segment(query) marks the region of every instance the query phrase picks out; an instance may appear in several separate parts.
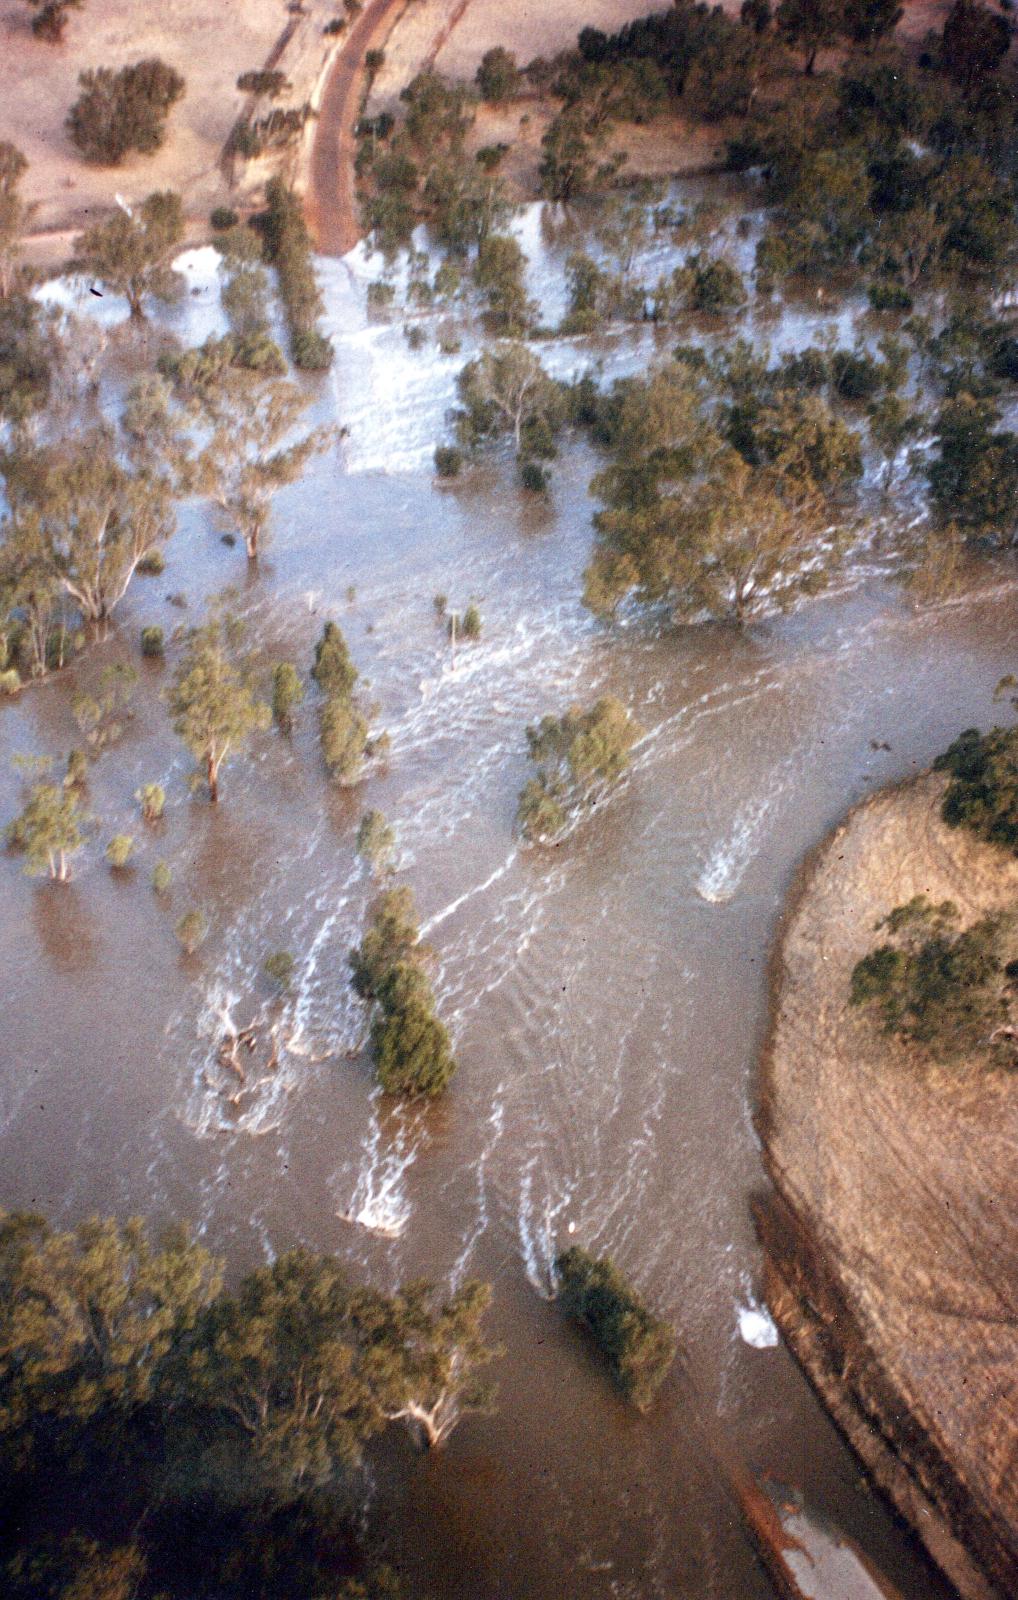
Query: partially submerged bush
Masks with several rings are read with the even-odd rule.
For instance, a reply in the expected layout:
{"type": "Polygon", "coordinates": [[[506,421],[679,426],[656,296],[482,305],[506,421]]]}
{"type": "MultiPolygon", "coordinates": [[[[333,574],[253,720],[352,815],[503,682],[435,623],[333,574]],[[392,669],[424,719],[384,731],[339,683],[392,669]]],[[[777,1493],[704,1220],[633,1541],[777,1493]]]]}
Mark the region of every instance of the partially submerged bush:
{"type": "Polygon", "coordinates": [[[440,478],[449,479],[459,476],[463,466],[464,459],[463,452],[455,446],[437,446],[434,453],[434,462],[437,474],[440,478]]]}
{"type": "Polygon", "coordinates": [[[539,770],[522,791],[517,814],[522,833],[535,843],[553,838],[564,830],[570,815],[583,806],[595,804],[621,777],[627,767],[631,748],[643,731],[628,711],[614,696],[604,696],[588,709],[572,707],[560,718],[545,716],[539,725],[526,728],[529,753],[539,770]]]}
{"type": "Polygon", "coordinates": [[[597,1258],[578,1247],[571,1247],[556,1257],[555,1272],[559,1286],[559,1298],[567,1314],[587,1328],[607,1361],[613,1378],[624,1395],[640,1410],[646,1412],[667,1375],[675,1355],[676,1339],[672,1327],[649,1311],[608,1258],[597,1258]]]}
{"type": "Polygon", "coordinates": [[[304,685],[296,668],[291,662],[278,662],[272,672],[272,712],[274,721],[282,731],[287,732],[291,730],[294,712],[304,699],[304,685]]]}
{"type": "Polygon", "coordinates": [[[434,997],[424,969],[430,950],[421,943],[412,893],[407,886],[386,891],[374,905],[371,923],[360,945],[350,955],[354,991],[378,1008],[371,1030],[371,1050],[378,1080],[386,1093],[433,1097],[443,1092],[457,1068],[447,1031],[434,1012],[434,997]]]}
{"type": "Polygon", "coordinates": [[[117,870],[125,868],[131,856],[134,842],[131,836],[124,834],[117,834],[111,838],[107,845],[105,853],[107,861],[112,868],[117,870]]]}
{"type": "Polygon", "coordinates": [[[268,955],[263,964],[263,973],[281,990],[287,990],[291,985],[296,966],[296,962],[292,953],[286,950],[278,950],[268,955]]]}
{"type": "Polygon", "coordinates": [[[166,797],[164,788],[159,783],[145,783],[134,793],[140,807],[143,819],[147,822],[153,822],[158,820],[163,816],[166,797]]]}
{"type": "Polygon", "coordinates": [[[189,955],[194,954],[207,937],[208,931],[208,923],[205,914],[199,909],[188,910],[178,921],[175,928],[176,937],[185,953],[189,955]]]}
{"type": "Polygon", "coordinates": [[[160,895],[166,894],[170,889],[172,881],[171,870],[166,862],[160,861],[156,865],[153,871],[151,883],[153,891],[160,895]]]}
{"type": "Polygon", "coordinates": [[[141,654],[147,658],[162,658],[165,653],[164,629],[156,625],[149,625],[142,629],[140,639],[141,654]]]}
{"type": "Polygon", "coordinates": [[[395,836],[392,828],[380,811],[370,810],[364,814],[359,825],[356,840],[357,852],[368,862],[375,873],[391,870],[395,852],[395,836]]]}

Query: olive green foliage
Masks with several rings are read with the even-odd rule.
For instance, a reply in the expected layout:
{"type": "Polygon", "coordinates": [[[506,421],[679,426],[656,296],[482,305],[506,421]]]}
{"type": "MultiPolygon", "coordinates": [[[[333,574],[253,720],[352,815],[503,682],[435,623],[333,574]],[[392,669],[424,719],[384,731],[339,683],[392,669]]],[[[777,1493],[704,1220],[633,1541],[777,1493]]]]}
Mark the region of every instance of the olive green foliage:
{"type": "Polygon", "coordinates": [[[135,797],[139,804],[143,819],[147,822],[153,822],[158,820],[162,817],[165,807],[166,796],[163,787],[157,783],[145,783],[135,793],[135,797]]]}
{"type": "Polygon", "coordinates": [[[20,185],[27,168],[27,162],[21,151],[9,141],[0,141],[0,302],[7,300],[14,290],[18,275],[18,262],[22,235],[30,218],[30,208],[20,195],[20,185]]]}
{"type": "Polygon", "coordinates": [[[997,430],[998,414],[992,402],[963,393],[944,403],[936,423],[937,454],[931,458],[927,471],[932,506],[941,520],[954,522],[968,534],[988,538],[999,544],[1011,544],[1018,532],[1018,434],[997,430]]]}
{"type": "Polygon", "coordinates": [[[172,882],[172,873],[166,862],[160,860],[153,869],[151,884],[153,891],[160,895],[166,894],[170,889],[172,882]]]}
{"type": "Polygon", "coordinates": [[[613,1377],[624,1396],[641,1411],[647,1411],[674,1361],[676,1341],[672,1327],[649,1311],[609,1258],[597,1258],[578,1247],[570,1247],[556,1257],[555,1272],[558,1283],[558,1296],[566,1313],[586,1328],[604,1356],[613,1377]]]}
{"type": "Polygon", "coordinates": [[[874,1007],[885,1031],[922,1045],[935,1060],[948,1062],[968,1054],[1009,1061],[1015,1056],[1013,1046],[994,1038],[994,1031],[1010,1024],[1005,969],[1018,946],[1010,918],[985,917],[960,932],[957,928],[958,910],[950,901],[934,905],[921,895],[895,909],[876,927],[891,936],[860,960],[851,972],[850,1005],[874,1007]]]}
{"type": "Polygon", "coordinates": [[[138,1218],[119,1226],[112,1220],[93,1218],[67,1233],[55,1232],[43,1218],[29,1213],[1,1212],[0,1217],[0,1442],[17,1460],[26,1457],[45,1426],[79,1427],[103,1410],[126,1414],[147,1404],[155,1394],[160,1365],[175,1343],[188,1333],[219,1287],[218,1267],[206,1250],[177,1228],[153,1244],[138,1218]]]}
{"type": "Polygon", "coordinates": [[[46,337],[41,308],[25,295],[13,293],[16,269],[16,255],[13,239],[5,250],[0,221],[0,421],[19,423],[44,408],[50,393],[52,373],[51,360],[52,351],[46,337]],[[5,278],[10,288],[4,292],[5,278]]]}
{"type": "Polygon", "coordinates": [[[463,638],[469,641],[475,641],[480,638],[482,630],[482,618],[478,606],[472,602],[467,607],[463,615],[461,627],[463,638]]]}
{"type": "Polygon", "coordinates": [[[172,261],[183,239],[184,223],[181,196],[168,191],[152,193],[129,214],[119,207],[104,221],[96,223],[76,239],[72,270],[91,279],[102,281],[108,291],[125,295],[133,318],[143,318],[146,299],[152,296],[165,300],[176,298],[180,291],[180,277],[172,269],[172,261]]]}
{"type": "Polygon", "coordinates": [[[286,990],[291,986],[296,966],[295,959],[291,952],[284,950],[277,950],[269,955],[263,963],[263,972],[281,991],[286,990]]]}
{"type": "Polygon", "coordinates": [[[841,506],[863,470],[860,438],[819,393],[803,393],[800,373],[789,388],[783,367],[772,368],[740,341],[703,366],[681,359],[643,379],[618,382],[599,412],[598,432],[611,453],[611,464],[594,479],[591,490],[605,505],[595,518],[598,539],[586,575],[585,600],[595,611],[608,615],[630,592],[645,603],[667,603],[678,621],[708,617],[743,622],[768,607],[781,607],[825,587],[842,555],[838,524],[841,506]]]}
{"type": "Polygon", "coordinates": [[[107,862],[113,869],[118,870],[125,868],[129,863],[134,847],[134,841],[131,835],[118,834],[113,836],[107,844],[105,853],[107,862]]]}
{"type": "Polygon", "coordinates": [[[480,243],[474,267],[474,282],[485,302],[484,323],[489,332],[510,339],[519,339],[526,335],[534,321],[534,306],[527,296],[523,279],[526,257],[516,240],[511,235],[488,234],[480,243]]]}
{"type": "Polygon", "coordinates": [[[371,1030],[371,1050],[378,1080],[385,1092],[407,1096],[437,1097],[444,1091],[457,1068],[447,1032],[434,1012],[434,998],[424,970],[432,952],[420,940],[412,892],[404,886],[385,891],[372,907],[371,922],[359,946],[350,955],[353,988],[359,996],[377,1007],[371,1030]]]}
{"type": "Polygon", "coordinates": [[[303,682],[298,671],[292,663],[283,661],[275,665],[272,676],[272,712],[274,721],[283,732],[291,731],[293,720],[293,714],[303,701],[305,692],[303,682]]]}
{"type": "Polygon", "coordinates": [[[580,808],[594,805],[616,784],[626,770],[632,746],[644,731],[627,710],[614,696],[604,696],[587,710],[573,706],[560,718],[545,716],[537,726],[526,728],[529,753],[538,770],[521,791],[517,819],[523,834],[533,842],[546,842],[561,834],[580,808]]]}
{"type": "Polygon", "coordinates": [[[111,167],[120,163],[130,151],[151,155],[164,143],[166,120],[171,109],[184,93],[185,81],[175,70],[156,58],[149,58],[116,71],[105,67],[83,72],[78,79],[81,92],[66,120],[71,140],[88,162],[111,167]]]}
{"type": "Polygon", "coordinates": [[[344,786],[356,782],[361,774],[365,757],[371,748],[369,724],[354,699],[354,691],[359,675],[350,657],[342,631],[336,622],[325,623],[322,635],[316,645],[312,676],[326,697],[319,711],[320,741],[325,763],[334,779],[344,786]]]}
{"type": "Polygon", "coordinates": [[[237,88],[245,93],[275,98],[291,87],[284,72],[279,69],[254,69],[242,73],[237,80],[237,88]]]}
{"type": "Polygon", "coordinates": [[[207,937],[209,929],[208,921],[203,911],[198,908],[192,908],[181,916],[175,927],[175,934],[185,954],[193,955],[207,937]]]}
{"type": "Polygon", "coordinates": [[[379,247],[388,255],[410,245],[414,225],[425,220],[434,240],[460,259],[506,222],[511,210],[503,184],[491,163],[476,160],[465,151],[464,140],[473,116],[472,98],[465,86],[449,84],[432,70],[420,74],[402,91],[399,121],[387,115],[363,120],[357,129],[361,142],[356,164],[365,221],[379,247]]]}
{"type": "Polygon", "coordinates": [[[462,469],[464,457],[461,450],[453,446],[437,446],[434,453],[434,462],[437,474],[440,478],[449,479],[459,476],[462,469]]]}
{"type": "Polygon", "coordinates": [[[513,98],[519,90],[521,83],[521,76],[515,55],[503,47],[497,46],[486,51],[482,57],[476,73],[475,80],[479,95],[484,101],[500,104],[513,98]]]}
{"type": "Polygon", "coordinates": [[[7,1574],[12,1587],[8,1592],[11,1600],[136,1600],[146,1573],[147,1561],[137,1544],[103,1545],[77,1532],[59,1540],[46,1541],[41,1547],[20,1551],[8,1565],[7,1574]]]}
{"type": "Polygon", "coordinates": [[[455,414],[455,424],[461,444],[473,448],[509,435],[518,454],[553,455],[555,437],[565,421],[565,406],[560,387],[546,373],[539,358],[523,343],[511,340],[484,351],[459,372],[457,387],[462,406],[455,414]]]}
{"type": "Polygon", "coordinates": [[[165,653],[165,643],[163,629],[156,625],[149,625],[142,629],[140,639],[141,654],[147,658],[162,658],[165,653]]]}
{"type": "Polygon", "coordinates": [[[1018,728],[998,728],[984,735],[975,729],[966,730],[934,763],[935,770],[951,774],[942,807],[943,820],[951,827],[964,827],[987,841],[1018,854],[1018,728]]]}
{"type": "Polygon", "coordinates": [[[70,876],[69,861],[84,845],[87,819],[76,787],[41,781],[31,787],[23,810],[6,828],[5,836],[9,846],[25,854],[25,873],[31,876],[47,874],[52,879],[64,881],[70,876]]]}
{"type": "Polygon", "coordinates": [[[271,719],[270,707],[259,699],[254,685],[254,668],[251,656],[242,651],[243,628],[231,617],[216,617],[205,625],[188,631],[182,657],[167,696],[175,733],[182,739],[203,774],[212,804],[218,801],[220,770],[229,757],[239,751],[255,731],[267,729],[271,719]]]}
{"type": "Polygon", "coordinates": [[[395,853],[395,832],[380,811],[370,810],[363,815],[359,824],[356,839],[356,850],[369,864],[373,872],[380,874],[390,871],[394,863],[395,853]]]}
{"type": "Polygon", "coordinates": [[[271,179],[266,188],[267,209],[264,219],[264,235],[267,258],[276,269],[291,339],[291,353],[296,365],[311,370],[322,370],[330,365],[333,353],[331,344],[316,327],[323,305],[314,272],[310,240],[300,201],[279,177],[271,179]]]}

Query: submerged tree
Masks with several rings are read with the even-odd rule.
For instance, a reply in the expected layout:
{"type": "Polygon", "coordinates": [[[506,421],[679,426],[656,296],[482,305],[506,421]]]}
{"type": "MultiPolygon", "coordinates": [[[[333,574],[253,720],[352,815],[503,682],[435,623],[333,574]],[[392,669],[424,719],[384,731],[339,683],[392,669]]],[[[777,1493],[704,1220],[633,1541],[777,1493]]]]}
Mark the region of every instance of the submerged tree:
{"type": "Polygon", "coordinates": [[[563,832],[579,808],[594,805],[617,783],[627,768],[631,748],[644,731],[618,699],[611,695],[603,697],[587,710],[572,706],[561,718],[546,715],[537,726],[526,728],[529,753],[538,770],[521,791],[517,817],[522,833],[533,842],[547,842],[563,832]]]}
{"type": "Polygon", "coordinates": [[[231,618],[217,618],[189,632],[168,699],[174,728],[202,770],[212,804],[219,800],[219,773],[227,758],[241,749],[253,732],[266,729],[271,723],[271,708],[256,696],[252,658],[241,651],[242,628],[231,618]]]}
{"type": "Polygon", "coordinates": [[[473,444],[507,433],[511,436],[518,452],[540,436],[547,441],[540,453],[548,454],[554,434],[564,421],[564,404],[560,388],[546,373],[539,358],[523,343],[510,342],[485,351],[460,372],[456,384],[464,409],[458,414],[457,427],[463,444],[473,444]]]}
{"type": "Polygon", "coordinates": [[[622,1392],[641,1412],[647,1410],[668,1373],[674,1360],[676,1341],[673,1329],[663,1320],[651,1314],[609,1258],[596,1258],[575,1245],[556,1256],[555,1266],[559,1298],[567,1314],[585,1326],[605,1356],[611,1373],[622,1392]]]}
{"type": "Polygon", "coordinates": [[[432,954],[429,947],[421,943],[411,889],[404,886],[385,891],[372,907],[372,921],[359,947],[351,951],[352,984],[357,995],[378,1007],[371,1031],[372,1056],[381,1087],[388,1093],[434,1097],[443,1092],[457,1068],[447,1031],[434,1012],[434,997],[424,969],[432,954]]]}
{"type": "Polygon", "coordinates": [[[85,843],[84,827],[86,819],[79,796],[73,788],[50,782],[42,782],[32,786],[24,809],[6,828],[7,843],[25,854],[25,871],[32,876],[47,874],[51,879],[66,881],[70,874],[68,861],[85,843]]]}
{"type": "Polygon", "coordinates": [[[180,288],[180,278],[172,269],[172,262],[185,233],[181,196],[170,191],[151,193],[132,213],[120,207],[106,220],[95,224],[76,240],[72,270],[87,277],[100,280],[109,291],[122,294],[127,298],[132,318],[144,319],[146,300],[151,297],[166,300],[176,298],[180,288]]]}

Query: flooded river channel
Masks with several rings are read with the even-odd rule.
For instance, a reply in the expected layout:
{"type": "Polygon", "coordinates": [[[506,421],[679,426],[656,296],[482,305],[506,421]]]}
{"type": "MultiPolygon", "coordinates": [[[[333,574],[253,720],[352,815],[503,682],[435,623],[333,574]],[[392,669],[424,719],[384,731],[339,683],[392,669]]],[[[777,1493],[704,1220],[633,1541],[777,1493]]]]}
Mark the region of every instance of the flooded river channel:
{"type": "MultiPolygon", "coordinates": [[[[758,1306],[750,1195],[763,1181],[752,1121],[755,1060],[766,1018],[768,952],[786,889],[802,856],[856,799],[927,764],[963,726],[993,720],[992,687],[1015,666],[1018,593],[1007,570],[981,569],[977,591],[917,612],[876,562],[849,575],[840,593],[742,633],[719,627],[673,630],[646,616],[604,628],[578,602],[591,536],[588,485],[598,459],[581,441],[563,448],[547,504],[519,492],[510,465],[486,465],[451,489],[437,486],[427,465],[459,358],[410,352],[399,328],[372,328],[361,312],[364,264],[327,262],[322,270],[339,358],[319,404],[351,427],[349,440],[276,501],[273,544],[253,576],[202,506],[186,506],[162,576],[136,582],[111,634],[67,673],[0,708],[4,752],[64,752],[80,741],[70,702],[113,659],[144,668],[124,737],[93,764],[88,800],[102,827],[67,888],[24,878],[15,859],[2,862],[0,1140],[5,1204],[38,1207],[65,1225],[94,1210],[191,1221],[237,1272],[296,1242],[332,1252],[386,1288],[410,1276],[494,1281],[493,1331],[505,1344],[496,1414],[464,1422],[445,1451],[423,1462],[399,1441],[373,1459],[375,1519],[416,1593],[468,1600],[677,1596],[756,1600],[769,1594],[688,1401],[756,1468],[793,1483],[864,1546],[913,1600],[946,1592],[874,1498],[758,1306]],[[386,762],[352,793],[331,788],[320,765],[312,692],[290,740],[268,732],[225,772],[219,810],[187,792],[188,763],[159,700],[167,669],[137,657],[139,627],[199,619],[204,601],[232,583],[252,641],[307,668],[324,620],[339,620],[392,745],[386,762]],[[412,885],[437,962],[438,1009],[453,1031],[460,1071],[441,1106],[397,1109],[379,1101],[363,1054],[364,1012],[348,986],[347,952],[360,935],[373,886],[353,843],[366,807],[381,809],[397,831],[400,880],[412,885]],[[558,849],[522,850],[512,832],[516,796],[527,774],[525,723],[602,692],[618,694],[646,729],[625,785],[558,849]],[[551,1256],[568,1240],[613,1256],[654,1308],[675,1322],[688,1363],[647,1420],[626,1409],[548,1299],[551,1256]],[[239,1026],[270,1001],[259,967],[282,946],[298,961],[279,1063],[232,1106],[215,1057],[226,1017],[239,1026]],[[440,591],[459,609],[475,598],[485,620],[481,639],[451,654],[431,602],[440,591]],[[211,934],[194,957],[181,955],[172,926],[192,904],[206,910],[211,934]],[[132,795],[147,780],[167,787],[165,821],[143,829],[132,795]],[[119,830],[137,837],[136,869],[111,875],[101,845],[119,830]],[[149,887],[156,860],[174,873],[168,907],[149,887]]],[[[0,815],[14,814],[20,781],[3,761],[0,815]]]]}

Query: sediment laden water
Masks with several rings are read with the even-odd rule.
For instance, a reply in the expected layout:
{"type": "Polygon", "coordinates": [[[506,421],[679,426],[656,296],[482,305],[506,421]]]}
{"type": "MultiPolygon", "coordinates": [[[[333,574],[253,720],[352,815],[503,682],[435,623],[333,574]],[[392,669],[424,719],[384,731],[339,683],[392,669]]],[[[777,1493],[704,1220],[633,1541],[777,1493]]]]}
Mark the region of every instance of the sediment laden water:
{"type": "MultiPolygon", "coordinates": [[[[474,1272],[495,1280],[495,1330],[506,1343],[498,1417],[465,1425],[441,1459],[411,1465],[397,1449],[380,1470],[387,1533],[423,1591],[450,1596],[763,1596],[768,1592],[712,1467],[690,1444],[680,1387],[670,1387],[651,1420],[630,1417],[547,1301],[553,1252],[569,1240],[612,1254],[654,1305],[676,1321],[706,1405],[757,1468],[797,1480],[917,1597],[940,1593],[912,1546],[858,1488],[854,1468],[782,1350],[759,1303],[747,1195],[762,1180],[751,1122],[754,1056],[764,1015],[766,954],[784,891],[800,856],[861,793],[924,766],[963,725],[991,720],[993,684],[1015,665],[1016,592],[1008,570],[980,574],[981,591],[920,614],[906,605],[872,550],[854,565],[838,595],[746,631],[669,628],[631,615],[604,630],[579,605],[597,458],[577,440],[562,450],[548,505],[520,496],[506,463],[483,467],[452,489],[437,487],[426,468],[473,334],[457,357],[409,350],[399,324],[371,324],[363,297],[377,266],[358,253],[321,268],[337,362],[318,406],[351,428],[343,447],[277,500],[274,544],[253,576],[201,507],[186,507],[162,578],[137,581],[110,637],[62,678],[32,689],[0,712],[6,751],[65,750],[78,741],[69,702],[111,658],[134,659],[139,626],[198,618],[205,598],[233,582],[253,640],[306,666],[324,619],[340,621],[392,743],[388,761],[352,794],[329,789],[317,756],[313,687],[291,740],[268,734],[225,773],[219,812],[187,794],[186,766],[159,699],[165,673],[147,662],[125,738],[94,764],[89,799],[103,830],[69,888],[32,884],[4,863],[0,966],[5,1025],[0,1071],[3,1199],[71,1220],[93,1209],[189,1219],[237,1270],[297,1241],[333,1252],[386,1286],[418,1273],[453,1283],[474,1272]],[[436,991],[462,1066],[446,1103],[432,1108],[390,1106],[376,1094],[362,1053],[366,1021],[346,974],[374,887],[353,843],[365,807],[381,808],[397,831],[399,879],[413,885],[436,960],[436,991]],[[556,850],[523,850],[512,831],[516,795],[526,775],[524,724],[607,690],[620,695],[646,729],[625,784],[556,850]],[[457,607],[476,597],[484,619],[482,639],[451,654],[431,605],[439,590],[457,607]],[[278,1047],[238,1076],[222,1059],[222,1041],[254,1023],[278,1047]],[[171,927],[190,904],[206,908],[212,932],[195,958],[181,957],[171,927]],[[101,864],[101,844],[117,830],[140,842],[136,871],[113,878],[101,864]],[[150,830],[136,820],[132,792],[155,778],[169,789],[167,818],[150,830]],[[282,947],[297,958],[292,992],[277,1001],[258,974],[267,954],[282,947]],[[169,909],[147,887],[157,859],[174,870],[169,909]],[[189,609],[178,614],[163,597],[183,590],[189,609]]],[[[596,353],[609,373],[643,366],[656,343],[650,334],[541,347],[556,372],[579,370],[596,353]]],[[[211,254],[186,261],[194,290],[166,321],[192,340],[218,328],[211,254]]],[[[563,246],[542,243],[536,208],[523,222],[534,290],[553,309],[563,246]]],[[[796,310],[767,324],[773,348],[810,342],[827,321],[796,310]]],[[[17,780],[3,768],[3,817],[17,806],[17,780]]]]}

